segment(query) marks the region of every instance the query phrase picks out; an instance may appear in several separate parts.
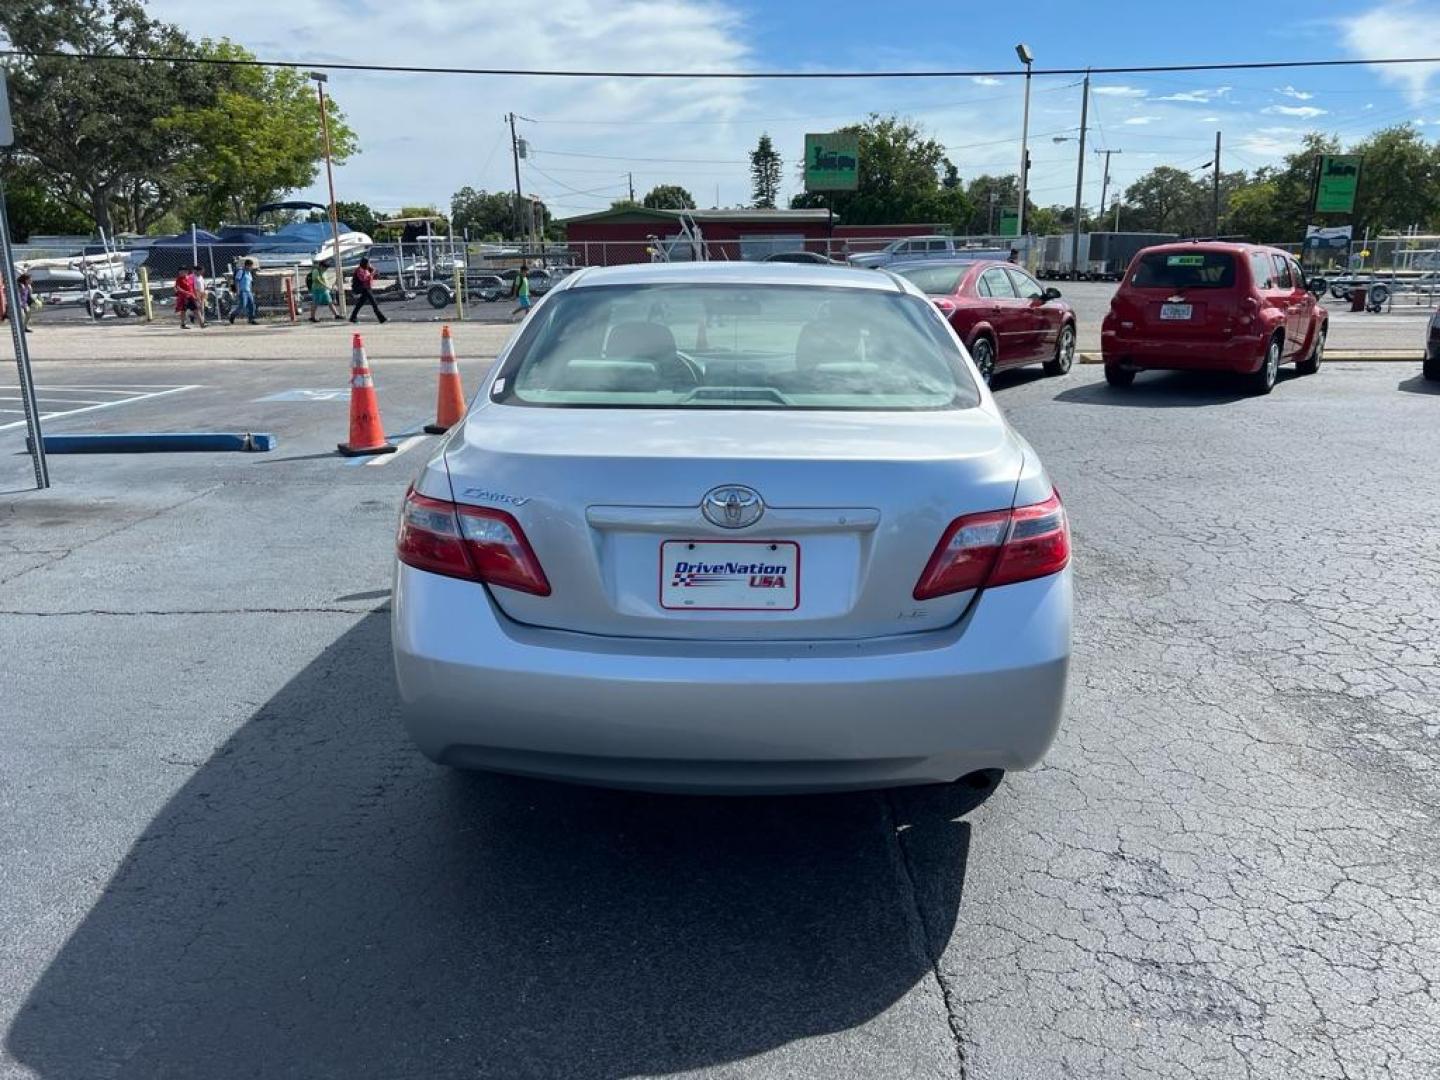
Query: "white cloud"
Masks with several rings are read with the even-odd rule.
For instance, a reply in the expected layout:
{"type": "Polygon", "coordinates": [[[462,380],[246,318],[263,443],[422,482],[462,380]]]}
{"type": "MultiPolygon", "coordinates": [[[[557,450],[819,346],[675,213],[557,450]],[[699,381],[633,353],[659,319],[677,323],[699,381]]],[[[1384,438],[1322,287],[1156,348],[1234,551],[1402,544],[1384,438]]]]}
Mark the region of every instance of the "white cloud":
{"type": "Polygon", "coordinates": [[[1276,93],[1299,100],[1304,101],[1310,100],[1314,97],[1313,93],[1300,90],[1288,84],[1281,88],[1277,88],[1276,93]]]}
{"type": "MultiPolygon", "coordinates": [[[[983,86],[998,86],[1002,84],[1002,80],[998,78],[989,76],[974,76],[971,81],[976,84],[983,86]]],[[[1018,204],[1018,196],[1017,198],[1017,206],[1018,204]]]]}
{"type": "Polygon", "coordinates": [[[1232,87],[1228,86],[1221,86],[1213,89],[1201,89],[1179,92],[1153,99],[1161,101],[1192,103],[1208,103],[1231,93],[1232,87]]]}
{"type": "MultiPolygon", "coordinates": [[[[660,182],[686,185],[702,205],[710,205],[719,179],[724,202],[749,198],[744,156],[767,126],[788,160],[799,153],[790,131],[761,123],[727,127],[745,111],[757,88],[746,80],[714,81],[442,76],[335,71],[328,85],[357,135],[362,151],[336,172],[337,195],[384,209],[433,202],[443,207],[462,184],[502,191],[513,188],[505,112],[588,124],[521,124],[521,133],[538,152],[532,162],[583,196],[545,179],[522,161],[524,188],[542,195],[563,214],[602,209],[625,192],[625,171],[634,167],[637,194],[660,182]],[[563,158],[548,151],[620,156],[734,161],[734,166],[674,162],[645,164],[603,159],[563,158]],[[652,122],[695,121],[692,127],[652,122]]],[[[230,36],[262,57],[317,63],[331,61],[556,69],[743,69],[753,62],[738,11],[715,0],[550,0],[519,17],[498,19],[478,6],[435,0],[373,5],[346,0],[253,0],[240,21],[226,5],[194,5],[185,0],[149,0],[149,12],[198,36],[230,36]]],[[[799,108],[792,87],[787,99],[775,93],[760,116],[839,111],[828,101],[799,108]]],[[[324,176],[301,196],[324,199],[324,176]]]]}
{"type": "Polygon", "coordinates": [[[1134,98],[1142,98],[1147,95],[1147,91],[1141,88],[1124,85],[1104,85],[1092,87],[1092,92],[1098,95],[1134,98]]]}
{"type": "Polygon", "coordinates": [[[1208,116],[1200,118],[1199,122],[1204,123],[1210,123],[1219,122],[1221,118],[1217,116],[1208,116]]]}
{"type": "Polygon", "coordinates": [[[1278,115],[1306,119],[1310,119],[1327,114],[1327,110],[1313,106],[1295,106],[1273,105],[1262,110],[1265,114],[1278,115]]]}
{"type": "Polygon", "coordinates": [[[1127,118],[1122,122],[1126,125],[1135,126],[1143,126],[1161,120],[1161,117],[1152,115],[1144,115],[1127,118]]]}
{"type": "MultiPolygon", "coordinates": [[[[1414,3],[1409,0],[1393,0],[1339,21],[1345,46],[1359,59],[1387,59],[1440,55],[1440,19],[1436,19],[1434,5],[1414,3]]],[[[1407,88],[1412,104],[1421,104],[1432,79],[1440,74],[1440,63],[1377,65],[1374,69],[1381,81],[1407,88]]]]}

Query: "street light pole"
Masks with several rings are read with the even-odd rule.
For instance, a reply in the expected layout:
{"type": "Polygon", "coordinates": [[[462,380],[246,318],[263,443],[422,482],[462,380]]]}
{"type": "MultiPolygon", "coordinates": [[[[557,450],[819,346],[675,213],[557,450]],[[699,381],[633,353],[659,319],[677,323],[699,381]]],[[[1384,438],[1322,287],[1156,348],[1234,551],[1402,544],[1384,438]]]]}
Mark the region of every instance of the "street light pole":
{"type": "Polygon", "coordinates": [[[1079,254],[1081,227],[1085,143],[1088,118],[1088,98],[1090,77],[1087,69],[1082,91],[1082,112],[1079,136],[1079,152],[1077,156],[1077,177],[1072,240],[1072,273],[1077,281],[1080,275],[1079,254]]]}
{"type": "Polygon", "coordinates": [[[1033,54],[1027,45],[1020,43],[1015,46],[1016,55],[1026,68],[1024,91],[1024,100],[1022,124],[1022,140],[1019,176],[1019,186],[1016,235],[1017,239],[1025,235],[1029,156],[1028,151],[1028,122],[1032,74],[1033,54]]]}
{"type": "Polygon", "coordinates": [[[338,213],[335,192],[331,145],[329,133],[324,86],[328,79],[328,74],[321,72],[312,71],[307,74],[316,83],[322,131],[329,197],[329,214],[332,231],[332,252],[335,265],[338,307],[342,317],[347,314],[347,307],[343,266],[339,242],[338,213]]]}
{"type": "Polygon", "coordinates": [[[1105,149],[1094,151],[1098,154],[1103,153],[1105,158],[1101,197],[1098,210],[1103,228],[1103,216],[1105,212],[1110,176],[1110,159],[1112,154],[1124,152],[1120,150],[1105,149]]]}

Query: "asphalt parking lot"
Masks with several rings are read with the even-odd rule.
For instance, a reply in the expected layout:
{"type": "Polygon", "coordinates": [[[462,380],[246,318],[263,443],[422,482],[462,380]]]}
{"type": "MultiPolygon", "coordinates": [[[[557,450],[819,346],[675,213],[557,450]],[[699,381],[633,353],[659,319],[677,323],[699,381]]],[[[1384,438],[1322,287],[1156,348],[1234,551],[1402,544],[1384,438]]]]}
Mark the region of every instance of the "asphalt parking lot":
{"type": "MultiPolygon", "coordinates": [[[[54,432],[212,428],[276,432],[271,454],[52,457],[53,489],[31,493],[23,433],[0,412],[0,821],[0,1078],[187,1077],[1119,1077],[1430,1078],[1440,1073],[1440,614],[1440,393],[1413,362],[1335,363],[1250,399],[1230,380],[1155,373],[1114,391],[1091,365],[1058,380],[1023,371],[997,379],[997,398],[1055,476],[1075,527],[1078,621],[1069,715],[1046,765],[987,790],[953,787],[825,797],[728,799],[645,796],[442,771],[414,753],[396,720],[386,607],[396,507],[431,438],[417,434],[433,406],[437,327],[423,323],[365,328],[385,422],[405,453],[343,461],[347,327],[189,332],[119,327],[36,330],[36,376],[47,398],[124,402],[51,420],[54,432]]],[[[468,323],[455,336],[468,388],[509,329],[468,323]]]]}

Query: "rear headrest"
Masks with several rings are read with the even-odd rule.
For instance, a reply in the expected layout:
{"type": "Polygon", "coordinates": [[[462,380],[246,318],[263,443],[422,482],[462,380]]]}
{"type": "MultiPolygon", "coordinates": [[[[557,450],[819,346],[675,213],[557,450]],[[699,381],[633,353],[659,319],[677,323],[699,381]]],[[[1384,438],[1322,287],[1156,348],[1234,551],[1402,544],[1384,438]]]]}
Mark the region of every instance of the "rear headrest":
{"type": "Polygon", "coordinates": [[[615,324],[609,332],[604,351],[606,357],[620,359],[663,359],[676,354],[676,342],[673,334],[668,327],[657,323],[636,321],[615,324]]]}
{"type": "Polygon", "coordinates": [[[798,370],[810,370],[823,363],[852,363],[860,360],[860,331],[858,327],[844,322],[812,321],[802,327],[796,344],[796,365],[798,370]]]}

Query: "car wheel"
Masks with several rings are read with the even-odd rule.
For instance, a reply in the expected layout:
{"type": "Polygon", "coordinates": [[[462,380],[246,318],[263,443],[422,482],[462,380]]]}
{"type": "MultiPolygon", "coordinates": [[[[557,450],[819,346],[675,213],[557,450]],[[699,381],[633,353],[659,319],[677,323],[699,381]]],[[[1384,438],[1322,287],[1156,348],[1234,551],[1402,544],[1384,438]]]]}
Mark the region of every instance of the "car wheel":
{"type": "Polygon", "coordinates": [[[427,289],[426,297],[432,308],[439,309],[446,307],[451,302],[452,296],[449,288],[441,284],[433,284],[427,289]]]}
{"type": "Polygon", "coordinates": [[[1114,387],[1129,387],[1133,382],[1137,373],[1133,370],[1127,369],[1111,364],[1105,364],[1104,372],[1107,383],[1114,387]]]}
{"type": "Polygon", "coordinates": [[[1326,327],[1321,327],[1318,332],[1315,343],[1309,356],[1304,360],[1297,363],[1296,369],[1299,374],[1310,375],[1318,372],[1322,362],[1326,336],[1326,327]]]}
{"type": "Polygon", "coordinates": [[[134,313],[129,301],[117,300],[113,303],[113,311],[116,316],[122,318],[128,318],[134,313]]]}
{"type": "Polygon", "coordinates": [[[1277,380],[1283,341],[1283,336],[1277,335],[1271,339],[1267,347],[1263,361],[1258,371],[1248,377],[1248,390],[1256,396],[1268,394],[1274,387],[1277,380]]]}
{"type": "Polygon", "coordinates": [[[1057,342],[1055,354],[1053,359],[1044,363],[1043,367],[1046,374],[1052,376],[1066,375],[1070,370],[1073,364],[1076,340],[1074,327],[1068,324],[1062,327],[1057,342]]]}
{"type": "Polygon", "coordinates": [[[1371,287],[1367,296],[1367,310],[1372,313],[1379,313],[1384,310],[1390,299],[1390,288],[1383,284],[1376,284],[1371,287]]]}
{"type": "Polygon", "coordinates": [[[1424,359],[1422,371],[1424,379],[1434,381],[1440,381],[1440,351],[1429,351],[1424,359]]]}
{"type": "Polygon", "coordinates": [[[994,347],[988,338],[982,336],[976,339],[971,348],[971,356],[976,368],[985,384],[990,385],[994,373],[995,361],[994,347]]]}

